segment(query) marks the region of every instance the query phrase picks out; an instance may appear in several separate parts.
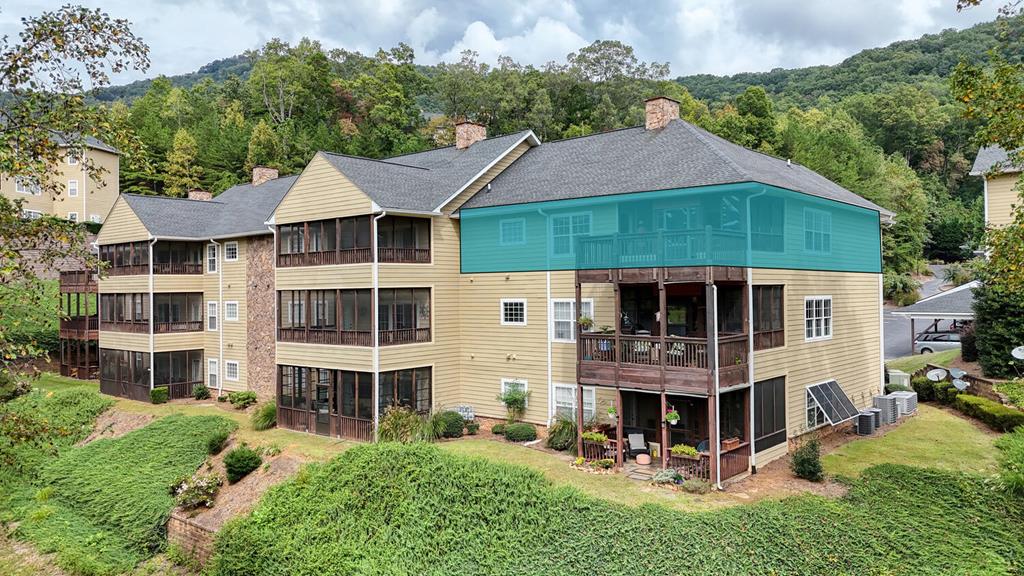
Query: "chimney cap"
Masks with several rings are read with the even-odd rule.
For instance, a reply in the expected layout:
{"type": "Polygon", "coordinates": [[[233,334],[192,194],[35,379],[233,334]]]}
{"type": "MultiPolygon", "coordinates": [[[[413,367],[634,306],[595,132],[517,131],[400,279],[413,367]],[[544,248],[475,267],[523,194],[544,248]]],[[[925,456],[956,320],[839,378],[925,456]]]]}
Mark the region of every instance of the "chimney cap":
{"type": "Polygon", "coordinates": [[[673,98],[667,96],[659,95],[660,96],[655,96],[645,99],[644,102],[650,102],[656,100],[667,100],[679,104],[681,102],[673,98]]]}
{"type": "Polygon", "coordinates": [[[463,125],[467,124],[479,126],[485,126],[483,123],[467,119],[462,119],[455,122],[455,126],[463,125]]]}

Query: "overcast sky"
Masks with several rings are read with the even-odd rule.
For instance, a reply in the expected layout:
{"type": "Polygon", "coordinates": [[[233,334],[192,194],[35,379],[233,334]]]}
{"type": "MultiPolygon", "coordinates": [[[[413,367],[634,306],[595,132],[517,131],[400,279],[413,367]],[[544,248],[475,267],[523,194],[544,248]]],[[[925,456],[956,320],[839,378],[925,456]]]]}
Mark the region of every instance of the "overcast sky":
{"type": "MultiPolygon", "coordinates": [[[[354,0],[321,3],[313,0],[108,0],[83,4],[101,7],[113,16],[129,19],[151,49],[152,67],[148,73],[123,75],[116,83],[162,74],[171,75],[190,72],[211,61],[241,53],[275,37],[295,41],[306,35],[326,45],[369,53],[404,41],[415,49],[418,62],[429,64],[456,59],[461,50],[475,49],[484,61],[493,62],[502,54],[520,62],[541,65],[599,39],[616,39],[634,46],[642,60],[669,61],[673,76],[700,73],[724,74],[837,63],[860,50],[951,28],[961,29],[994,18],[1001,0],[990,0],[979,7],[957,14],[954,0],[662,0],[630,3],[607,0],[532,0],[502,1],[354,0]]],[[[19,19],[62,4],[69,0],[5,0],[0,11],[0,34],[15,35],[20,29],[19,19]]]]}

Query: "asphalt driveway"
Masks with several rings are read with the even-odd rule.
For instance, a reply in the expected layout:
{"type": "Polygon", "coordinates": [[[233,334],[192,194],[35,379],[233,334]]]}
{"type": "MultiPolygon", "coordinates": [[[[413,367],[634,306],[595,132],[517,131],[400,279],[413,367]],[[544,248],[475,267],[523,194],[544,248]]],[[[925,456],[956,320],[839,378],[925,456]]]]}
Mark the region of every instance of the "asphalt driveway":
{"type": "MultiPolygon", "coordinates": [[[[884,355],[885,359],[908,356],[912,354],[912,347],[910,331],[910,320],[906,318],[895,316],[891,313],[896,307],[886,306],[883,313],[884,343],[884,355]]],[[[932,295],[940,291],[943,282],[942,277],[944,265],[930,265],[933,276],[923,283],[920,289],[920,293],[922,298],[932,295]]],[[[928,321],[918,320],[915,324],[916,330],[921,331],[927,326],[928,321]]],[[[943,321],[939,326],[943,328],[949,325],[949,321],[943,321]]]]}

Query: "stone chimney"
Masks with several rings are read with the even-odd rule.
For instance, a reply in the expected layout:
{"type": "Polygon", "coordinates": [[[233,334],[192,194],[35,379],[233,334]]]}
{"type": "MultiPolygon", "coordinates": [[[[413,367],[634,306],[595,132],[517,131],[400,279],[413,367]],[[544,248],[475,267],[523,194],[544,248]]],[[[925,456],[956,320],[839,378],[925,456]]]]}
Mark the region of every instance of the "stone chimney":
{"type": "Polygon", "coordinates": [[[193,200],[204,201],[208,201],[212,199],[212,194],[211,192],[198,189],[188,191],[188,199],[193,200]]]}
{"type": "Polygon", "coordinates": [[[252,170],[252,186],[258,186],[270,180],[278,179],[279,173],[277,169],[261,166],[254,166],[252,170]]]}
{"type": "Polygon", "coordinates": [[[670,98],[661,96],[650,98],[645,101],[645,129],[650,130],[661,129],[668,125],[671,120],[679,119],[679,102],[670,98]]]}
{"type": "Polygon", "coordinates": [[[464,149],[479,141],[486,139],[486,127],[481,124],[469,121],[462,121],[455,124],[455,145],[457,149],[464,149]]]}

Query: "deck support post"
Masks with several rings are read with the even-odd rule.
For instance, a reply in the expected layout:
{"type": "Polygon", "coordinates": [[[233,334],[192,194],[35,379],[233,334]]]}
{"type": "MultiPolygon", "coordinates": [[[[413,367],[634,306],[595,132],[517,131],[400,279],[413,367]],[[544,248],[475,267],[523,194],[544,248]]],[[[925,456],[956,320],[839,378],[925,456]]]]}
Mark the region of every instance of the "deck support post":
{"type": "Polygon", "coordinates": [[[624,466],[623,449],[623,424],[622,401],[622,390],[617,385],[616,390],[616,411],[617,415],[616,422],[616,453],[616,461],[618,466],[620,467],[624,466]]]}
{"type": "MultiPolygon", "coordinates": [[[[578,317],[573,319],[577,345],[576,350],[577,354],[576,363],[577,391],[577,408],[576,412],[577,426],[577,454],[584,457],[582,433],[583,433],[583,386],[580,379],[582,354],[581,343],[581,336],[582,330],[579,324],[578,317]]],[[[574,274],[575,278],[575,304],[574,311],[578,316],[581,310],[581,286],[578,269],[574,274]]]]}
{"type": "Polygon", "coordinates": [[[665,415],[667,412],[667,396],[664,387],[660,393],[661,407],[661,412],[660,416],[661,424],[661,445],[660,456],[662,469],[663,468],[667,467],[668,462],[669,442],[669,426],[665,419],[665,415]]]}
{"type": "Polygon", "coordinates": [[[914,342],[916,338],[915,324],[915,320],[912,316],[910,319],[911,343],[910,341],[911,347],[911,355],[915,354],[914,353],[914,342]]]}

